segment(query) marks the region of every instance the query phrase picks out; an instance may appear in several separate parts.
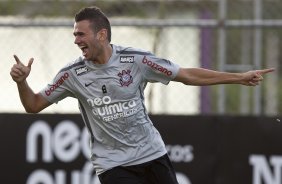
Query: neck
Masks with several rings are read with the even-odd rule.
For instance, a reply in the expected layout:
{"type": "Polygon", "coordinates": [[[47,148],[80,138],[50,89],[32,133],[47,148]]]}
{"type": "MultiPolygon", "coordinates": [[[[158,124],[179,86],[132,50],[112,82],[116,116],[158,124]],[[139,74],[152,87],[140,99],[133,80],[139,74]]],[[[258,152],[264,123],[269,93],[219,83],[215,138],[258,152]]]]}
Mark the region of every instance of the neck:
{"type": "Polygon", "coordinates": [[[94,64],[104,64],[108,63],[109,60],[112,54],[113,50],[111,45],[109,44],[108,44],[103,48],[103,52],[94,60],[93,61],[94,64]]]}

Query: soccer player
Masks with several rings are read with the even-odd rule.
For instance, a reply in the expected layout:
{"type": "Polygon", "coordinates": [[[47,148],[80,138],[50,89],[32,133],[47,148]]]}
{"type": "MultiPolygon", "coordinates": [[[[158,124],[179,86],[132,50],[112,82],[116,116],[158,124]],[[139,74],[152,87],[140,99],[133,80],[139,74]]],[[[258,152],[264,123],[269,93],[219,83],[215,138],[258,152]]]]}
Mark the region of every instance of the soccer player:
{"type": "Polygon", "coordinates": [[[14,56],[16,62],[9,73],[17,85],[21,101],[27,113],[37,113],[50,105],[59,101],[69,96],[77,99],[79,103],[79,108],[85,124],[90,134],[91,140],[91,160],[102,184],[178,184],[175,172],[168,157],[165,145],[159,133],[153,125],[144,106],[144,90],[148,82],[160,82],[164,84],[174,81],[196,86],[222,84],[240,84],[250,86],[257,86],[263,79],[263,75],[275,69],[270,69],[249,71],[244,73],[233,73],[213,71],[201,68],[183,68],[172,62],[158,57],[149,52],[134,48],[111,44],[111,27],[108,19],[98,7],[87,7],[76,13],[73,33],[74,37],[74,42],[81,50],[83,55],[61,69],[54,78],[55,79],[38,93],[33,92],[26,80],[31,70],[33,59],[30,59],[27,65],[23,64],[18,57],[14,56]]]}

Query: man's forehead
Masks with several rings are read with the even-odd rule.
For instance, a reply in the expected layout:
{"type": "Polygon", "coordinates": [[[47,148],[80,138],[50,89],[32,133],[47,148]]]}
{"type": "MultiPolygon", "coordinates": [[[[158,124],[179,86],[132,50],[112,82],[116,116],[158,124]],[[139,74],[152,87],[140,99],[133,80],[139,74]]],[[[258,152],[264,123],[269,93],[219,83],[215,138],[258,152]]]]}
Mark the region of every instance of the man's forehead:
{"type": "Polygon", "coordinates": [[[75,27],[84,27],[89,26],[90,22],[87,20],[84,20],[76,22],[74,24],[75,27]]]}
{"type": "Polygon", "coordinates": [[[76,35],[81,34],[79,35],[84,34],[94,34],[95,36],[95,31],[93,30],[93,26],[91,22],[87,20],[82,20],[84,21],[79,21],[74,23],[74,24],[73,34],[76,35]]]}

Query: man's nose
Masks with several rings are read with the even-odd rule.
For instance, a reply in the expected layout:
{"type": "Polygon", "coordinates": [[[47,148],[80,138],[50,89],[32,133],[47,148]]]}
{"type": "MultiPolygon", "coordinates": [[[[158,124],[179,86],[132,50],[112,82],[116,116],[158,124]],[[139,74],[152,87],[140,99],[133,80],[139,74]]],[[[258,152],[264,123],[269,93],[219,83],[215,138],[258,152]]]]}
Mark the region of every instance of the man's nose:
{"type": "Polygon", "coordinates": [[[79,44],[80,42],[80,41],[79,37],[75,37],[74,42],[75,44],[79,44]]]}

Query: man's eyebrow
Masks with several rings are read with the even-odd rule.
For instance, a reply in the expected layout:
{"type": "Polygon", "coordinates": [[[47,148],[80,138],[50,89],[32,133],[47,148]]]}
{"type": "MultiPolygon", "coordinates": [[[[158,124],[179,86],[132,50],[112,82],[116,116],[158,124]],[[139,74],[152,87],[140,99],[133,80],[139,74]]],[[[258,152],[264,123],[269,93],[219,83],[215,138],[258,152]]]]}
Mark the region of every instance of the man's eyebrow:
{"type": "Polygon", "coordinates": [[[75,36],[79,35],[83,35],[84,33],[85,32],[81,32],[77,31],[79,32],[73,32],[74,37],[75,36]]]}

